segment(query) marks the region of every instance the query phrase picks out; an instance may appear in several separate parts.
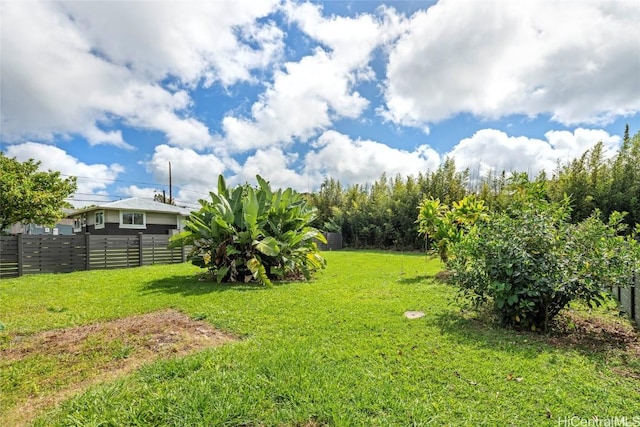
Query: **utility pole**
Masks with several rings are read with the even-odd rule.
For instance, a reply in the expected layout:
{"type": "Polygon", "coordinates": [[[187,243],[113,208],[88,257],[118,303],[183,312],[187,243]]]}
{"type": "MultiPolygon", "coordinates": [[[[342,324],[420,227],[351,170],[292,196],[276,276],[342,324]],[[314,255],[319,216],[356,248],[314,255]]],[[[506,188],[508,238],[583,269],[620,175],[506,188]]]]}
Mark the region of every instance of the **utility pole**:
{"type": "Polygon", "coordinates": [[[172,177],[171,166],[171,162],[169,162],[169,204],[173,204],[172,189],[172,177]]]}

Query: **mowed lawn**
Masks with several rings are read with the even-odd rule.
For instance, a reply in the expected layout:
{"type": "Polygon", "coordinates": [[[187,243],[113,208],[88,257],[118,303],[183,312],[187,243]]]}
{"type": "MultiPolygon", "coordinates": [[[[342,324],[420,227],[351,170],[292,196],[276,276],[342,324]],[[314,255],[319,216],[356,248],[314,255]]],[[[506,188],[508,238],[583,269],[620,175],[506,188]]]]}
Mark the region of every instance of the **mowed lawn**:
{"type": "MultiPolygon", "coordinates": [[[[342,251],[325,253],[329,267],[310,282],[281,283],[270,289],[247,285],[221,285],[198,281],[199,270],[187,264],[52,275],[35,275],[0,281],[0,320],[6,327],[0,334],[0,349],[6,349],[32,334],[53,329],[84,325],[171,308],[236,336],[238,340],[190,354],[149,363],[128,374],[82,388],[60,404],[41,413],[34,425],[121,426],[394,426],[427,425],[510,426],[571,425],[570,421],[626,417],[630,423],[640,415],[640,364],[632,351],[598,346],[594,349],[561,343],[559,339],[529,333],[504,330],[463,314],[455,300],[455,289],[433,279],[441,264],[417,254],[342,251]],[[426,317],[410,320],[402,315],[407,310],[424,311],[426,317]]],[[[71,367],[44,355],[11,361],[0,360],[0,413],[9,413],[31,398],[62,393],[73,383],[73,376],[90,377],[80,362],[71,367]]],[[[98,355],[80,355],[90,368],[91,358],[128,357],[123,351],[98,355]]]]}

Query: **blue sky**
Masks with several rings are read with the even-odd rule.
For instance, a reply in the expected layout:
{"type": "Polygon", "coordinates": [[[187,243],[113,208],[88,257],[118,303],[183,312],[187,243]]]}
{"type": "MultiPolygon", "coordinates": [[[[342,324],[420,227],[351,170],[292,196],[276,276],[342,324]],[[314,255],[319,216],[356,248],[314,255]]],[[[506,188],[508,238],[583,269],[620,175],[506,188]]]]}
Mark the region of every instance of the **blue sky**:
{"type": "Polygon", "coordinates": [[[569,161],[602,140],[609,154],[618,148],[626,123],[634,134],[640,129],[640,3],[634,0],[534,1],[489,0],[431,1],[170,1],[53,2],[1,2],[1,150],[11,157],[40,159],[44,168],[80,177],[73,203],[78,206],[134,196],[152,198],[155,192],[168,191],[168,163],[172,162],[173,194],[180,204],[193,204],[213,189],[220,172],[233,184],[250,181],[259,173],[278,187],[291,186],[301,191],[315,190],[327,176],[348,184],[372,182],[383,173],[409,175],[434,169],[447,155],[477,176],[491,170],[552,171],[558,161],[569,161]]]}

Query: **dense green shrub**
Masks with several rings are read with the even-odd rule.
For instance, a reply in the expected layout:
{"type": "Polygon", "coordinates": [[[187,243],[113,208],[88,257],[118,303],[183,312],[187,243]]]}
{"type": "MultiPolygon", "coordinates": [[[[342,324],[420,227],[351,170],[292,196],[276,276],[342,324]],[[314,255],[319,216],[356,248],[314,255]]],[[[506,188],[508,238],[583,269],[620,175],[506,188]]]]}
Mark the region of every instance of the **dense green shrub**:
{"type": "Polygon", "coordinates": [[[591,305],[600,305],[611,286],[628,286],[634,268],[639,268],[639,244],[629,236],[621,237],[623,214],[613,213],[608,223],[601,222],[598,212],[578,224],[569,223],[569,201],[554,203],[529,196],[537,191],[533,188],[515,199],[510,209],[493,214],[489,220],[481,223],[451,248],[452,253],[447,266],[454,271],[452,279],[460,288],[462,296],[467,297],[477,306],[490,303],[504,324],[528,328],[546,330],[556,315],[572,300],[581,300],[591,305]]]}
{"type": "Polygon", "coordinates": [[[217,193],[210,193],[211,201],[200,200],[201,210],[192,213],[185,225],[185,231],[172,238],[171,247],[192,245],[189,258],[194,265],[208,269],[214,279],[220,282],[250,281],[254,279],[263,284],[270,285],[272,279],[309,278],[311,273],[325,266],[325,261],[317,249],[316,240],[327,243],[322,234],[308,225],[315,219],[315,208],[310,207],[302,196],[290,188],[273,192],[265,180],[257,176],[258,188],[246,184],[238,186],[232,191],[227,189],[224,178],[219,176],[217,193]]]}

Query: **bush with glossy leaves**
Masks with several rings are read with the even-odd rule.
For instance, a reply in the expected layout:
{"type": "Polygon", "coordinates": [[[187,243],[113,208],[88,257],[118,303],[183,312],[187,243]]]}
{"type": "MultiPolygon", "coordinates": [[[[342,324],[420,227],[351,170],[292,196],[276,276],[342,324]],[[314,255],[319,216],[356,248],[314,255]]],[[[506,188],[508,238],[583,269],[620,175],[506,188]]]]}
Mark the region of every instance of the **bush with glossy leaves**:
{"type": "Polygon", "coordinates": [[[515,200],[511,208],[492,214],[489,220],[480,223],[451,248],[451,254],[447,267],[454,271],[452,279],[460,288],[461,295],[469,299],[476,307],[490,303],[503,324],[535,330],[547,330],[558,313],[574,299],[598,306],[603,302],[612,286],[628,286],[634,270],[639,268],[640,248],[633,236],[622,236],[624,215],[614,212],[606,223],[601,220],[598,212],[576,225],[569,222],[570,207],[567,200],[563,203],[552,203],[541,198],[531,197],[534,191],[515,200]]]}

